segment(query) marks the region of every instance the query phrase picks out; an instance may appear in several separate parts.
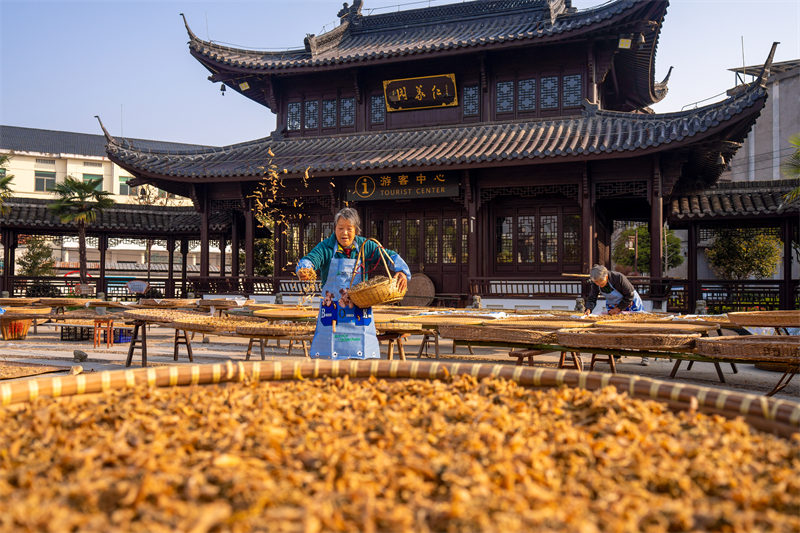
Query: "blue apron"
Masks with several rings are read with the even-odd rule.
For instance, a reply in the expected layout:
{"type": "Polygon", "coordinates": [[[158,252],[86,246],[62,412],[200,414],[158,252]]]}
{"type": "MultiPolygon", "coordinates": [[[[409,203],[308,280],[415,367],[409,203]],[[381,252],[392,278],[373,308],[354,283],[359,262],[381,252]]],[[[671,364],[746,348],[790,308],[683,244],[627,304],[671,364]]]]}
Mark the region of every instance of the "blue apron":
{"type": "MultiPolygon", "coordinates": [[[[357,259],[339,258],[335,257],[331,259],[327,277],[322,288],[320,308],[316,324],[316,328],[309,355],[314,358],[333,359],[365,359],[380,358],[380,349],[376,334],[371,308],[362,309],[353,305],[340,305],[341,290],[349,289],[351,276],[357,259]]],[[[353,281],[354,285],[362,280],[362,273],[358,271],[353,281]]]]}
{"type": "MultiPolygon", "coordinates": [[[[609,293],[604,293],[607,310],[610,310],[618,305],[622,301],[623,295],[611,284],[610,279],[607,281],[608,285],[613,290],[609,293]]],[[[644,310],[642,301],[638,292],[634,290],[633,296],[633,300],[627,309],[622,310],[629,312],[643,312],[644,310]]]]}

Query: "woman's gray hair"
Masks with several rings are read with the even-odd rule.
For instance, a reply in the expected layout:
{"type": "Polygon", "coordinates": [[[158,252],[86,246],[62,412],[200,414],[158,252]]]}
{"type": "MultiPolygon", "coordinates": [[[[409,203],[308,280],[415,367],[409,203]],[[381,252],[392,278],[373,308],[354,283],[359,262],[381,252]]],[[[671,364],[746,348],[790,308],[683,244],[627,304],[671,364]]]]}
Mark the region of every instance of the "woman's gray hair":
{"type": "Polygon", "coordinates": [[[361,234],[361,222],[360,217],[358,213],[355,209],[349,207],[345,207],[338,211],[334,217],[334,228],[337,224],[339,219],[343,218],[351,223],[355,227],[357,236],[361,234]]]}
{"type": "Polygon", "coordinates": [[[608,271],[606,267],[601,265],[595,264],[592,268],[590,274],[590,279],[593,281],[601,281],[606,279],[608,275],[608,271]]]}

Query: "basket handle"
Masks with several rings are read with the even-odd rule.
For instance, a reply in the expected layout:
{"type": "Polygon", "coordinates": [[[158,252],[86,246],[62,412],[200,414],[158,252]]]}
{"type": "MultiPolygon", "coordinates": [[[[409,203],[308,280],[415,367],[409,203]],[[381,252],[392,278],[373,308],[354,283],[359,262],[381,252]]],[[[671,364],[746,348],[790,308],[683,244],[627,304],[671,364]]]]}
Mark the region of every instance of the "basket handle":
{"type": "Polygon", "coordinates": [[[391,259],[382,244],[377,240],[373,238],[368,238],[361,245],[358,253],[351,277],[350,284],[350,288],[352,288],[355,275],[358,269],[359,262],[361,265],[365,282],[367,279],[366,256],[364,249],[367,242],[372,241],[376,243],[378,247],[379,256],[385,268],[388,278],[392,278],[388,265],[384,256],[389,257],[390,262],[391,259]]]}

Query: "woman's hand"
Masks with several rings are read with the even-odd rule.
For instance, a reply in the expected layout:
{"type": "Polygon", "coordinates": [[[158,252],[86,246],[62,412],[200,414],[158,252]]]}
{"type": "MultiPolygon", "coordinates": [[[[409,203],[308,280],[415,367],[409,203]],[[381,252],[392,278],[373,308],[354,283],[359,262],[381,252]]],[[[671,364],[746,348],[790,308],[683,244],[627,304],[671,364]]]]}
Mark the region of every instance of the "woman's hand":
{"type": "Polygon", "coordinates": [[[613,316],[618,314],[622,312],[621,311],[618,307],[614,307],[608,311],[608,314],[613,316]]]}
{"type": "Polygon", "coordinates": [[[407,289],[407,278],[405,274],[401,272],[397,272],[394,277],[397,281],[397,287],[401,293],[407,289]]]}
{"type": "Polygon", "coordinates": [[[314,270],[310,268],[302,268],[297,271],[297,275],[300,280],[312,280],[316,279],[316,274],[314,270]]]}

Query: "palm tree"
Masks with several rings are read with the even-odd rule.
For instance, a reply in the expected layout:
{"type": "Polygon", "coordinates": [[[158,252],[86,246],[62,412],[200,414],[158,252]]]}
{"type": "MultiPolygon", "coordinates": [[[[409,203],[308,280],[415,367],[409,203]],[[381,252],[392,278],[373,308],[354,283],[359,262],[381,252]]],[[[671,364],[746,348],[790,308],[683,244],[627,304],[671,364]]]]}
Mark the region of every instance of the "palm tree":
{"type": "MultiPolygon", "coordinates": [[[[0,214],[4,214],[8,208],[4,204],[12,196],[12,191],[10,186],[14,176],[9,174],[3,174],[0,178],[0,214]]],[[[7,154],[2,154],[0,157],[0,168],[4,169],[8,163],[10,158],[7,154]]]]}
{"type": "Polygon", "coordinates": [[[795,179],[799,185],[785,195],[783,199],[785,204],[790,204],[796,201],[800,200],[800,134],[796,134],[790,138],[790,142],[795,148],[794,152],[789,156],[788,160],[784,163],[783,168],[784,173],[787,177],[795,179]]]}
{"type": "Polygon", "coordinates": [[[97,189],[101,182],[101,178],[85,181],[67,176],[64,181],[56,184],[52,191],[56,196],[56,200],[47,207],[60,219],[62,223],[76,223],[78,228],[79,243],[80,283],[85,285],[87,268],[86,251],[86,226],[96,220],[100,212],[113,206],[115,202],[110,196],[109,192],[97,189]]]}

